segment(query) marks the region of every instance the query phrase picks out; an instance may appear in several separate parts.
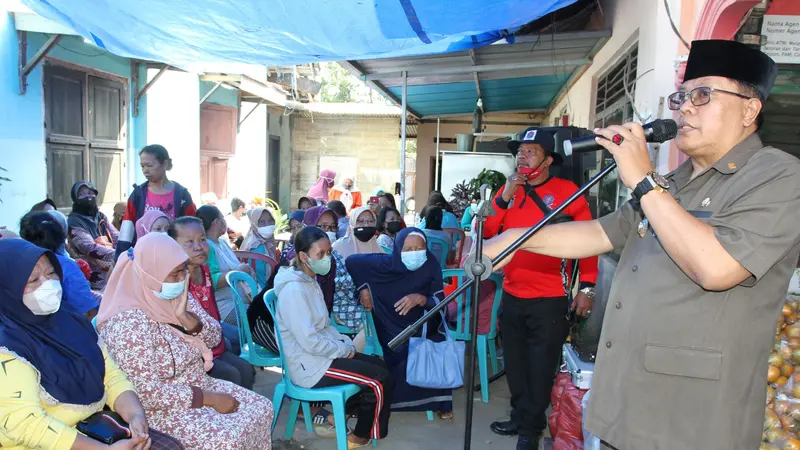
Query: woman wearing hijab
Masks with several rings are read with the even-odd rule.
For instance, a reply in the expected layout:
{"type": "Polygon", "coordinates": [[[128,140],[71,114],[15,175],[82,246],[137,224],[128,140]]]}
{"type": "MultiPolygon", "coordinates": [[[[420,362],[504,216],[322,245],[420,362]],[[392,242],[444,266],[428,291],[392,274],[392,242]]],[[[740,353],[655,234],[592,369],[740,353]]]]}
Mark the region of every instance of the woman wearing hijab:
{"type": "Polygon", "coordinates": [[[100,342],[90,322],[67,303],[62,303],[61,265],[53,253],[21,239],[0,240],[0,333],[0,399],[0,415],[3,419],[0,444],[3,449],[19,450],[33,448],[64,450],[73,448],[98,449],[110,448],[81,434],[74,428],[78,423],[107,406],[119,414],[130,426],[132,439],[120,441],[109,447],[113,449],[181,449],[177,441],[150,428],[144,409],[131,383],[107,352],[105,345],[100,342]]]}
{"type": "Polygon", "coordinates": [[[340,185],[333,187],[330,191],[330,200],[340,200],[344,205],[348,212],[355,208],[361,207],[364,204],[360,190],[355,185],[353,177],[344,177],[342,180],[340,185]]]}
{"type": "Polygon", "coordinates": [[[366,206],[362,206],[351,211],[349,218],[350,225],[347,235],[343,238],[336,241],[333,245],[333,249],[336,251],[345,259],[354,254],[371,253],[385,253],[377,243],[377,220],[375,214],[366,206]]]}
{"type": "Polygon", "coordinates": [[[317,206],[317,200],[311,197],[307,196],[303,196],[298,200],[297,207],[300,210],[306,210],[314,206],[317,206]]]}
{"type": "MultiPolygon", "coordinates": [[[[434,255],[427,248],[423,231],[412,227],[398,232],[392,254],[365,254],[353,255],[346,260],[347,269],[360,290],[362,302],[367,310],[372,310],[378,338],[383,350],[384,358],[390,369],[394,383],[392,411],[438,411],[441,419],[452,419],[452,389],[428,389],[409,385],[406,380],[406,366],[408,358],[408,342],[393,350],[387,344],[402,331],[421,317],[427,309],[434,307],[443,297],[442,271],[434,255]]],[[[429,322],[427,339],[441,342],[444,338],[438,331],[441,321],[434,318],[429,322]]]]}
{"type": "Polygon", "coordinates": [[[48,212],[34,212],[26,214],[20,221],[20,234],[23,239],[39,247],[53,252],[58,260],[62,270],[61,282],[64,294],[63,298],[64,303],[68,303],[76,310],[90,319],[96,315],[100,300],[92,294],[89,283],[77,263],[67,256],[56,252],[59,248],[63,247],[63,243],[66,236],[62,227],[50,213],[55,211],[48,212]]]}
{"type": "Polygon", "coordinates": [[[115,247],[119,236],[118,232],[99,209],[96,201],[98,192],[94,185],[86,181],[79,181],[73,185],[71,192],[73,207],[68,219],[69,232],[68,237],[70,252],[77,258],[84,259],[89,265],[92,271],[90,282],[93,290],[102,292],[105,287],[109,271],[113,265],[115,258],[115,247]]]}
{"type": "Polygon", "coordinates": [[[322,169],[318,179],[314,185],[309,189],[306,195],[315,200],[318,205],[324,205],[329,199],[329,191],[334,185],[334,180],[336,176],[336,172],[329,169],[322,169]]]}
{"type": "MultiPolygon", "coordinates": [[[[240,251],[248,251],[263,254],[277,261],[279,257],[274,237],[276,227],[274,217],[270,211],[264,207],[257,207],[247,212],[247,216],[250,224],[250,228],[247,235],[239,248],[240,251]]],[[[268,281],[272,276],[272,267],[267,265],[265,261],[256,261],[255,274],[259,286],[266,286],[268,281]]]]}
{"type": "Polygon", "coordinates": [[[152,233],[143,237],[134,248],[121,254],[108,285],[108,293],[97,318],[98,330],[121,369],[128,374],[141,398],[149,422],[157,428],[168,432],[179,440],[188,449],[224,448],[229,449],[270,449],[270,426],[274,410],[268,399],[226,381],[214,379],[206,374],[213,366],[213,357],[209,346],[216,346],[220,339],[221,328],[186,291],[188,256],[179,244],[167,235],[152,233]]]}
{"type": "MultiPolygon", "coordinates": [[[[220,316],[209,268],[206,264],[209,248],[202,221],[195,217],[184,216],[175,220],[168,230],[168,235],[180,244],[189,257],[188,274],[189,280],[188,288],[190,297],[197,301],[207,314],[219,324],[220,316]]],[[[253,389],[255,374],[254,368],[246,361],[226,348],[224,340],[221,336],[216,345],[211,346],[214,361],[214,365],[208,373],[212,377],[232,382],[246,389],[253,389]]]]}
{"type": "Polygon", "coordinates": [[[137,240],[146,235],[152,232],[166,233],[170,225],[170,219],[161,210],[149,210],[138,220],[136,222],[135,227],[137,240]]]}
{"type": "Polygon", "coordinates": [[[288,265],[295,256],[294,247],[294,238],[299,231],[305,226],[303,222],[305,210],[295,210],[288,215],[290,232],[291,235],[289,240],[285,247],[281,252],[280,257],[280,265],[288,265]]]}

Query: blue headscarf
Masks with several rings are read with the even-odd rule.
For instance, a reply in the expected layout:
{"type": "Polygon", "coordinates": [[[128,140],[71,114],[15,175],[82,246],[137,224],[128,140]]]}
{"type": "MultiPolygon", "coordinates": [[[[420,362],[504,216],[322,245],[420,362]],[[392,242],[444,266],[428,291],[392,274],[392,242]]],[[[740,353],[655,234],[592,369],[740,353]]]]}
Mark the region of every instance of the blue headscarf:
{"type": "Polygon", "coordinates": [[[0,240],[0,297],[0,345],[24,358],[38,370],[41,376],[41,385],[47,393],[60,402],[79,405],[89,405],[102,399],[104,394],[105,363],[101,349],[97,344],[98,337],[89,321],[64,301],[56,313],[45,316],[34,315],[24,304],[22,299],[25,287],[35,265],[42,255],[48,256],[60,279],[62,275],[61,266],[53,253],[21,239],[0,240]]]}
{"type": "MultiPolygon", "coordinates": [[[[414,271],[408,270],[402,261],[401,254],[404,242],[410,233],[417,233],[425,237],[421,229],[411,227],[401,230],[395,238],[394,251],[390,254],[353,254],[344,261],[357,289],[368,286],[372,295],[373,309],[379,339],[385,348],[387,343],[409,325],[419,319],[427,308],[414,308],[404,317],[396,313],[394,304],[408,294],[420,294],[426,296],[431,304],[433,296],[442,299],[443,284],[441,269],[437,259],[431,251],[427,249],[427,261],[418,269],[414,271]]],[[[400,346],[393,352],[388,353],[384,350],[385,357],[390,365],[395,364],[391,360],[396,358],[401,359],[405,357],[406,346],[400,346]]],[[[429,337],[436,333],[440,322],[434,317],[429,328],[429,337]]]]}

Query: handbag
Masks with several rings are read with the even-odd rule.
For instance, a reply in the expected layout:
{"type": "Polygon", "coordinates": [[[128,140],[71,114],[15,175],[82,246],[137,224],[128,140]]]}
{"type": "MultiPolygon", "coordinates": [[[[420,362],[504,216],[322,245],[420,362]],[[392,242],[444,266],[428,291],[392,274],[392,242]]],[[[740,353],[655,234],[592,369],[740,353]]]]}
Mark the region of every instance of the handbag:
{"type": "Polygon", "coordinates": [[[437,342],[427,339],[427,322],[423,325],[421,337],[412,337],[409,341],[408,358],[406,372],[407,384],[418,387],[437,389],[454,389],[462,386],[464,382],[464,366],[465,342],[453,340],[446,322],[444,312],[440,311],[442,318],[442,324],[445,329],[445,341],[437,342]]]}
{"type": "Polygon", "coordinates": [[[77,430],[88,437],[107,445],[111,445],[119,441],[131,438],[131,432],[127,423],[116,413],[109,411],[100,411],[79,422],[76,427],[77,430]]]}

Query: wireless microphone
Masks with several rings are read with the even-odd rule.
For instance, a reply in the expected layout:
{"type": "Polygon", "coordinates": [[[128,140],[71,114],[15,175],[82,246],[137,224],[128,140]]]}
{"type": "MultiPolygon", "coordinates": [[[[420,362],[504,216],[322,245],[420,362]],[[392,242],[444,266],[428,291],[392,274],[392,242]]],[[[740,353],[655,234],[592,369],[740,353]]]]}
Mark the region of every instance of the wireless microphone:
{"type": "MultiPolygon", "coordinates": [[[[671,119],[658,119],[643,126],[644,133],[647,142],[652,142],[661,143],[676,137],[678,130],[677,123],[671,119]]],[[[570,156],[574,153],[583,153],[601,150],[604,148],[594,140],[598,137],[606,139],[601,136],[593,135],[585,136],[563,142],[564,155],[570,156]]]]}

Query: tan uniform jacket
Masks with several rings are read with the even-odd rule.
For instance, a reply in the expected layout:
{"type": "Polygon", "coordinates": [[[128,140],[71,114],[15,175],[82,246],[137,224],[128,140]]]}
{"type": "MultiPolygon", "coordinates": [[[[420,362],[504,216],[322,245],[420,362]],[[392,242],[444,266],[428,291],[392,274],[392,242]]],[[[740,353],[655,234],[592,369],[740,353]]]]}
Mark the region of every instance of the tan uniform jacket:
{"type": "MultiPolygon", "coordinates": [[[[669,257],[649,226],[643,238],[636,232],[643,216],[629,203],[599,221],[614,247],[622,250],[605,315],[587,419],[588,430],[620,450],[688,450],[695,449],[754,450],[759,447],[765,411],[768,359],[788,285],[800,252],[800,160],[772,147],[764,147],[757,134],[753,134],[693,180],[691,161],[687,161],[669,175],[671,195],[692,215],[713,227],[716,237],[729,254],[753,275],[747,281],[724,292],[709,292],[694,283],[669,257]]],[[[654,192],[646,195],[667,195],[654,192]]]]}

